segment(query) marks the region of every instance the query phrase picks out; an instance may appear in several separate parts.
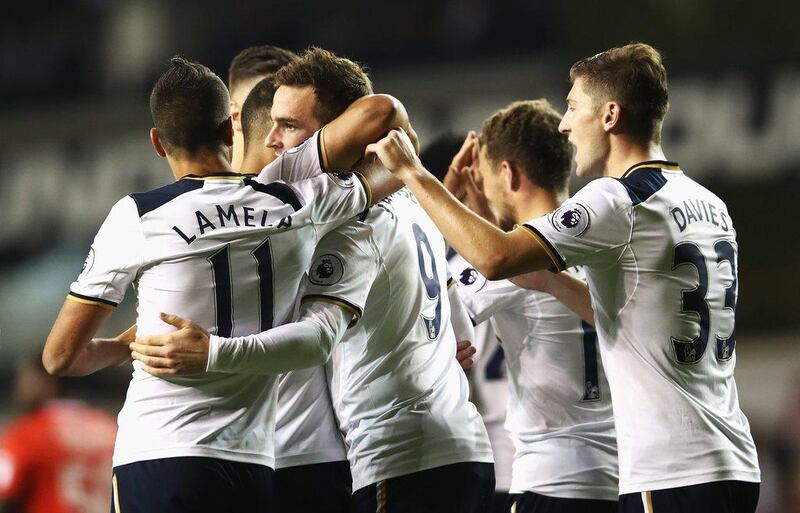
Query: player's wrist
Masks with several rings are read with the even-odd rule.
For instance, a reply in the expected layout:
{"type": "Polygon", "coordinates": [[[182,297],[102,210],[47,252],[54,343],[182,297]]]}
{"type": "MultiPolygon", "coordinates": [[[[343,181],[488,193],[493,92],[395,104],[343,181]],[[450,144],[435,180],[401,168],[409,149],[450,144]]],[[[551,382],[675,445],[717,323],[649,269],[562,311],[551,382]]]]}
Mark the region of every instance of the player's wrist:
{"type": "Polygon", "coordinates": [[[396,170],[398,177],[407,184],[424,180],[425,176],[431,174],[418,162],[404,164],[396,170]]]}
{"type": "Polygon", "coordinates": [[[206,367],[206,372],[213,372],[218,371],[220,351],[226,339],[215,335],[209,335],[208,342],[208,355],[206,367]]]}

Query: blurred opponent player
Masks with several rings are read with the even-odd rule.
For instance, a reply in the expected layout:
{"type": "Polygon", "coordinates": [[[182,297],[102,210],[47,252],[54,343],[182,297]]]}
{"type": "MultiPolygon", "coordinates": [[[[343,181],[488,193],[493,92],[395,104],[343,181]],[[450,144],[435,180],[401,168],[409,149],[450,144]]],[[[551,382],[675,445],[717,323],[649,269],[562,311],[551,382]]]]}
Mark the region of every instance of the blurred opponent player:
{"type": "MultiPolygon", "coordinates": [[[[550,294],[525,290],[506,280],[488,281],[467,263],[459,271],[459,290],[477,327],[491,321],[503,345],[510,387],[510,395],[506,425],[512,434],[515,450],[511,488],[514,511],[518,513],[616,513],[618,492],[617,455],[611,399],[602,364],[599,360],[595,330],[550,294]]],[[[517,223],[554,210],[567,198],[572,151],[566,136],[558,132],[560,117],[545,100],[513,102],[484,121],[479,140],[472,132],[466,139],[462,154],[479,155],[478,162],[461,161],[478,171],[480,190],[469,181],[465,186],[475,188],[467,197],[484,194],[500,229],[509,230],[517,223]]]]}
{"type": "Polygon", "coordinates": [[[735,310],[737,298],[737,236],[724,201],[683,173],[678,165],[666,160],[660,145],[662,122],[668,107],[666,72],[659,53],[647,44],[630,44],[578,61],[569,72],[572,84],[560,129],[576,147],[577,174],[599,176],[554,212],[505,233],[461,206],[419,163],[403,133],[395,131],[377,145],[383,163],[405,181],[460,254],[491,280],[536,270],[584,265],[590,287],[583,287],[579,300],[593,306],[601,353],[612,394],[619,454],[621,512],[754,512],[758,500],[760,473],[749,425],[739,406],[733,372],[735,364],[735,310]]]}
{"type": "Polygon", "coordinates": [[[230,106],[234,132],[234,140],[231,167],[236,170],[240,170],[244,152],[244,141],[242,135],[242,120],[241,116],[245,101],[252,89],[263,79],[270,75],[274,75],[281,67],[295,59],[297,55],[292,51],[269,45],[260,45],[246,48],[239,52],[231,62],[228,72],[228,85],[230,96],[230,106]]]}
{"type": "Polygon", "coordinates": [[[47,375],[39,357],[21,360],[18,365],[13,394],[14,403],[25,412],[5,428],[0,438],[0,512],[9,513],[108,513],[110,502],[108,487],[116,426],[114,418],[102,411],[75,400],[58,399],[60,386],[58,378],[47,375]]]}
{"type": "MultiPolygon", "coordinates": [[[[207,67],[178,57],[154,85],[150,101],[154,124],[150,137],[157,153],[166,158],[177,182],[153,191],[128,195],[115,205],[95,238],[86,267],[73,285],[45,346],[43,362],[50,373],[71,375],[88,373],[104,365],[108,355],[86,354],[89,339],[123,297],[129,284],[136,283],[138,296],[137,335],[160,333],[171,328],[156,319],[160,311],[169,310],[192,316],[217,334],[250,334],[287,321],[292,314],[297,289],[319,237],[370,204],[369,190],[385,195],[394,182],[376,174],[355,182],[348,176],[324,175],[289,186],[283,183],[263,184],[232,171],[228,162],[232,136],[227,89],[207,67]]],[[[114,504],[117,511],[272,511],[273,433],[277,377],[211,373],[197,378],[154,378],[137,362],[121,415],[114,457],[114,504]]],[[[403,107],[388,96],[373,96],[363,99],[326,127],[330,137],[324,143],[316,133],[304,146],[272,163],[277,166],[319,168],[324,160],[346,170],[360,158],[367,143],[406,119],[403,107]]]]}

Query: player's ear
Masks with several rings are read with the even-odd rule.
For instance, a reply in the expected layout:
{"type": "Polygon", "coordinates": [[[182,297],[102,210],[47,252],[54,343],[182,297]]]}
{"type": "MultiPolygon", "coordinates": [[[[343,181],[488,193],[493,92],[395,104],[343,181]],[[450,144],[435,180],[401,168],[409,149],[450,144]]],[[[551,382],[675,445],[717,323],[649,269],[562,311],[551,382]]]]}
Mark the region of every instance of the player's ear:
{"type": "Polygon", "coordinates": [[[515,163],[507,161],[502,161],[502,168],[508,189],[512,191],[517,191],[521,185],[522,173],[523,171],[520,166],[515,163]]]}
{"type": "Polygon", "coordinates": [[[157,128],[153,127],[150,131],[150,139],[153,147],[155,151],[160,157],[165,158],[166,156],[166,152],[159,138],[157,128]]]}
{"type": "Polygon", "coordinates": [[[229,103],[230,106],[231,116],[234,131],[242,133],[241,117],[241,113],[240,106],[235,101],[231,100],[229,103]]]}
{"type": "Polygon", "coordinates": [[[619,103],[611,101],[606,103],[603,109],[603,127],[606,132],[615,132],[619,130],[620,126],[621,107],[619,103]]]}
{"type": "Polygon", "coordinates": [[[229,116],[223,123],[223,135],[226,146],[233,146],[233,135],[234,131],[232,117],[229,116]]]}

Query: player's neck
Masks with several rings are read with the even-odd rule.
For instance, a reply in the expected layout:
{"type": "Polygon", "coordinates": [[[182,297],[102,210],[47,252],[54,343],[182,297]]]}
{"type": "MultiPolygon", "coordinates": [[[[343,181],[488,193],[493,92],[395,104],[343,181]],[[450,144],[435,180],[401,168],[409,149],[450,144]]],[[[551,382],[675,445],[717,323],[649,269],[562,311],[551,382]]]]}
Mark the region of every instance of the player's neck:
{"type": "Polygon", "coordinates": [[[167,159],[170,166],[177,181],[188,175],[203,176],[225,172],[235,172],[230,163],[226,154],[222,152],[214,153],[198,153],[190,156],[178,158],[168,155],[167,159]]]}
{"type": "Polygon", "coordinates": [[[262,155],[252,154],[245,154],[242,159],[240,166],[237,168],[240,173],[247,174],[258,174],[262,171],[266,164],[264,163],[265,159],[262,155]]]}
{"type": "Polygon", "coordinates": [[[606,171],[604,175],[616,178],[620,178],[628,169],[642,162],[656,160],[667,160],[660,145],[652,142],[648,144],[643,144],[623,138],[619,138],[613,141],[606,164],[606,171]]]}
{"type": "Polygon", "coordinates": [[[551,212],[558,208],[568,197],[568,191],[558,194],[535,187],[519,193],[514,199],[514,223],[520,224],[542,216],[551,212]]]}

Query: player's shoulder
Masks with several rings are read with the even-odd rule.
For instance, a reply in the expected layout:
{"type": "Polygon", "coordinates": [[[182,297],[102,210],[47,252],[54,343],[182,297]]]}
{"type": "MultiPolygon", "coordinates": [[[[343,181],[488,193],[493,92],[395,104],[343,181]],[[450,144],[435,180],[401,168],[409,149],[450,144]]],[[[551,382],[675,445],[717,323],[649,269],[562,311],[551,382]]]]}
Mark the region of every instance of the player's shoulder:
{"type": "Polygon", "coordinates": [[[625,204],[629,202],[630,198],[626,187],[620,179],[609,177],[600,177],[589,182],[567,201],[567,203],[577,201],[591,201],[605,200],[617,204],[625,204]]]}
{"type": "Polygon", "coordinates": [[[203,179],[184,178],[173,183],[156,188],[149,191],[132,193],[120,200],[120,203],[126,201],[132,201],[140,218],[185,194],[202,188],[204,184],[203,179]]]}
{"type": "Polygon", "coordinates": [[[670,175],[679,178],[685,177],[676,162],[656,160],[640,163],[630,168],[617,180],[624,188],[631,201],[632,206],[636,206],[647,201],[662,190],[668,184],[670,175]]]}
{"type": "Polygon", "coordinates": [[[318,175],[324,170],[325,156],[322,139],[322,130],[318,130],[310,137],[296,146],[286,150],[273,161],[265,166],[258,175],[256,180],[263,183],[269,183],[276,180],[283,180],[289,182],[294,182],[318,175]],[[301,162],[305,162],[310,165],[297,165],[301,162]]]}

